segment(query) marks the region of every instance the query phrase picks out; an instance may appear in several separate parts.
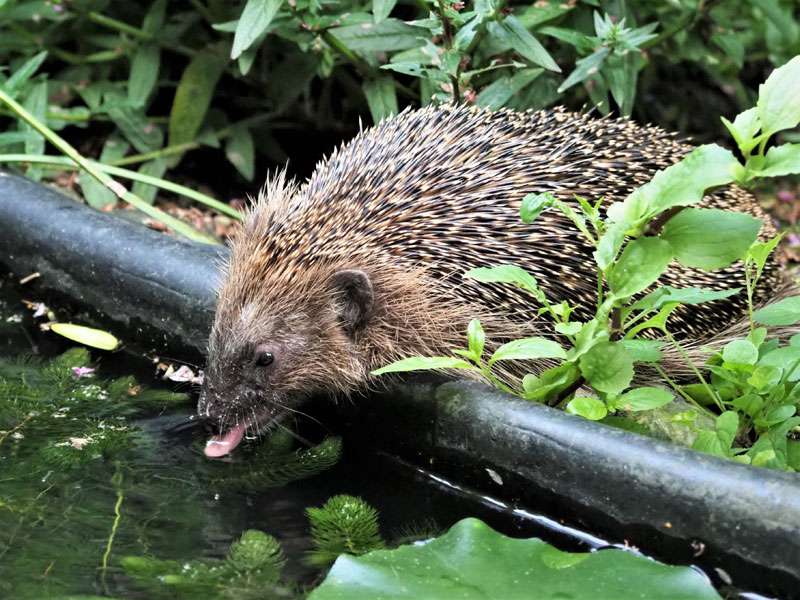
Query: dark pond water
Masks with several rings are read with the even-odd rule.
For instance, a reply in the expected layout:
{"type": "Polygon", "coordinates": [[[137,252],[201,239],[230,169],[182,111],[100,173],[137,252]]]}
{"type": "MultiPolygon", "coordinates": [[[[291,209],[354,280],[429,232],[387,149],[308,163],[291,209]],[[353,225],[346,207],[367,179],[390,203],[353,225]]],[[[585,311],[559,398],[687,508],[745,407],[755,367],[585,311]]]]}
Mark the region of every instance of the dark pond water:
{"type": "MultiPolygon", "coordinates": [[[[266,443],[248,444],[230,460],[210,461],[201,454],[207,433],[190,419],[194,400],[162,395],[143,406],[145,395],[128,381],[127,394],[101,382],[133,374],[139,383],[164,392],[181,391],[180,386],[156,380],[154,365],[139,354],[120,352],[100,357],[98,371],[76,382],[70,366],[64,384],[47,368],[47,361],[71,347],[52,333],[40,332],[22,305],[18,290],[0,284],[0,376],[25,371],[21,379],[30,390],[41,390],[42,376],[57,383],[34,400],[47,408],[24,413],[31,418],[17,429],[7,429],[6,422],[19,422],[19,411],[30,398],[0,385],[0,522],[0,598],[205,598],[210,596],[177,594],[167,586],[138,579],[123,567],[125,557],[148,557],[175,561],[179,571],[199,561],[223,560],[230,546],[248,529],[260,530],[277,538],[287,558],[282,587],[258,597],[292,597],[317,584],[325,574],[306,560],[312,544],[305,508],[320,506],[336,494],[360,496],[379,511],[381,533],[389,542],[430,536],[443,531],[462,518],[475,515],[506,534],[541,537],[565,550],[587,550],[608,545],[603,539],[573,526],[569,519],[551,518],[535,511],[507,505],[469,489],[469,477],[450,480],[345,438],[341,458],[331,469],[313,461],[300,464],[293,460],[307,445],[282,432],[266,443]],[[87,441],[103,438],[110,440],[104,451],[86,457],[87,441]],[[44,357],[43,366],[19,363],[18,356],[33,353],[44,357]]],[[[300,423],[302,438],[312,444],[329,443],[339,425],[310,422],[300,423]]],[[[622,534],[611,540],[623,544],[622,534]]]]}

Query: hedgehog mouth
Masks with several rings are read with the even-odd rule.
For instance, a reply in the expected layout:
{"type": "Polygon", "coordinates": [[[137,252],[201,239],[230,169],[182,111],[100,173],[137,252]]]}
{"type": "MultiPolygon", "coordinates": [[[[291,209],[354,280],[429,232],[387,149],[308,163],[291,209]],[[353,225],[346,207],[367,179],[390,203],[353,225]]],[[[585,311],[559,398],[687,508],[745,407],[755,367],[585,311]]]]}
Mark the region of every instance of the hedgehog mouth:
{"type": "Polygon", "coordinates": [[[254,413],[252,417],[243,419],[239,423],[217,435],[212,436],[206,443],[204,450],[205,456],[209,458],[221,458],[233,452],[239,445],[246,436],[248,431],[253,432],[257,432],[253,439],[258,436],[260,432],[268,430],[272,424],[280,418],[280,415],[275,415],[266,409],[259,414],[254,413]]]}

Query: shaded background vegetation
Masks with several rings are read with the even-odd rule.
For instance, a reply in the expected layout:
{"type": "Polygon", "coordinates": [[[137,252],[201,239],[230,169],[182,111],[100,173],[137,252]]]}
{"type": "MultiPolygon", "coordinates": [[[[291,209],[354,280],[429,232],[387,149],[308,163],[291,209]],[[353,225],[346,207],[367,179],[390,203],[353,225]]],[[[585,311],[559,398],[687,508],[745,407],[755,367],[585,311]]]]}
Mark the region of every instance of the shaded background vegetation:
{"type": "MultiPolygon", "coordinates": [[[[580,111],[595,106],[599,113],[627,114],[706,141],[723,135],[719,115],[733,115],[753,104],[757,85],[774,68],[800,52],[799,8],[794,0],[672,0],[667,2],[578,0],[524,2],[429,0],[348,1],[294,0],[112,2],[107,0],[0,0],[0,84],[30,111],[78,147],[84,155],[149,174],[209,187],[216,195],[227,198],[256,190],[270,168],[287,163],[294,174],[306,177],[323,154],[367,124],[405,107],[452,100],[495,108],[536,109],[561,104],[580,111]]],[[[6,110],[0,113],[0,154],[46,152],[45,140],[6,110]]],[[[85,177],[61,177],[62,186],[77,186],[90,203],[100,208],[115,201],[112,194],[85,177]]],[[[156,188],[136,183],[134,191],[152,203],[156,188]]],[[[52,168],[38,166],[27,169],[28,176],[58,175],[52,168]]]]}

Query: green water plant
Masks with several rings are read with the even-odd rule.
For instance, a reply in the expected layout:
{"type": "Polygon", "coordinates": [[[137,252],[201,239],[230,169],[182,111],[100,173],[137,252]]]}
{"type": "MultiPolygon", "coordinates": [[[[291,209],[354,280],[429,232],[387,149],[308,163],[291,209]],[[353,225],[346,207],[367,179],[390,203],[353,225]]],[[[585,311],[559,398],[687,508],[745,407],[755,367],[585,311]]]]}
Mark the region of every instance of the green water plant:
{"type": "Polygon", "coordinates": [[[386,546],[379,532],[377,511],[360,498],[347,495],[339,495],[331,498],[320,508],[311,507],[305,510],[310,523],[314,548],[308,555],[308,562],[314,565],[323,566],[331,564],[340,554],[360,555],[386,546]]]}
{"type": "Polygon", "coordinates": [[[165,597],[165,592],[176,597],[199,597],[220,599],[293,598],[295,594],[291,586],[281,583],[281,576],[286,560],[280,545],[274,537],[258,530],[246,530],[240,539],[231,544],[226,557],[221,560],[195,560],[183,562],[138,556],[126,556],[121,559],[121,565],[127,575],[136,581],[139,586],[149,590],[156,597],[165,597]]]}
{"type": "Polygon", "coordinates": [[[572,202],[548,194],[530,194],[523,200],[520,212],[523,222],[532,224],[545,209],[561,211],[592,247],[597,277],[596,307],[591,320],[575,320],[575,307],[565,300],[547,298],[534,277],[515,264],[470,270],[465,276],[482,282],[515,286],[528,292],[535,304],[531,311],[550,318],[553,324],[552,338],[534,337],[511,341],[488,353],[484,332],[478,320],[469,323],[467,348],[455,350],[452,356],[406,358],[377,370],[374,374],[430,369],[459,369],[473,371],[505,390],[532,401],[546,401],[589,419],[601,420],[612,414],[656,410],[681,397],[689,410],[670,416],[694,430],[694,448],[758,465],[791,470],[800,469],[791,433],[800,422],[796,415],[800,397],[794,390],[797,355],[794,345],[784,346],[756,324],[791,325],[800,322],[800,297],[791,298],[753,313],[753,294],[767,259],[779,240],[757,241],[762,222],[748,214],[697,207],[707,190],[733,183],[749,185],[758,179],[800,173],[800,144],[768,145],[772,135],[800,124],[800,55],[774,71],[760,88],[757,105],[727,123],[742,158],[715,144],[700,146],[675,165],[656,173],[651,181],[633,191],[623,202],[612,203],[604,217],[599,204],[577,196],[572,202]],[[742,291],[660,287],[656,283],[674,260],[686,267],[713,270],[743,261],[751,327],[749,338],[729,342],[702,373],[669,331],[669,316],[680,307],[721,299],[742,291]],[[502,382],[492,370],[502,361],[548,360],[553,366],[537,374],[527,373],[518,388],[502,382]],[[665,348],[684,357],[698,382],[690,388],[680,385],[659,365],[665,348]],[[651,368],[661,375],[664,386],[637,387],[634,377],[637,366],[651,368]],[[697,415],[715,418],[713,429],[700,424],[697,415]],[[591,388],[593,395],[575,395],[580,388],[591,388]]]}
{"type": "Polygon", "coordinates": [[[610,549],[582,553],[564,552],[536,538],[522,539],[510,538],[496,532],[478,519],[469,518],[458,522],[441,537],[388,550],[377,550],[358,557],[344,554],[337,559],[324,582],[310,594],[309,600],[355,600],[388,597],[400,599],[433,598],[460,598],[465,600],[491,598],[535,598],[543,600],[562,598],[587,599],[591,598],[687,600],[717,600],[721,598],[703,575],[692,568],[669,566],[624,550],[610,549]]]}

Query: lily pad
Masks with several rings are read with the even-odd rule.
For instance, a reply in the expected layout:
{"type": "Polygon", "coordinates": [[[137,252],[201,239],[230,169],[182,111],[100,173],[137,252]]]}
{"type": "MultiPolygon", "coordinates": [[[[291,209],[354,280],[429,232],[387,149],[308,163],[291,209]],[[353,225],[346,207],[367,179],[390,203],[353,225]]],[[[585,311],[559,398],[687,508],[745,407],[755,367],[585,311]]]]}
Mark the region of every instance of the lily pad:
{"type": "Polygon", "coordinates": [[[518,599],[595,599],[599,598],[665,600],[720,600],[720,596],[702,574],[690,568],[670,566],[622,550],[610,549],[572,555],[556,551],[552,546],[536,538],[516,539],[504,536],[477,519],[469,518],[457,523],[445,534],[426,543],[401,546],[393,550],[377,550],[359,557],[343,555],[338,558],[322,585],[311,593],[309,600],[449,599],[474,600],[491,598],[518,599]]]}

